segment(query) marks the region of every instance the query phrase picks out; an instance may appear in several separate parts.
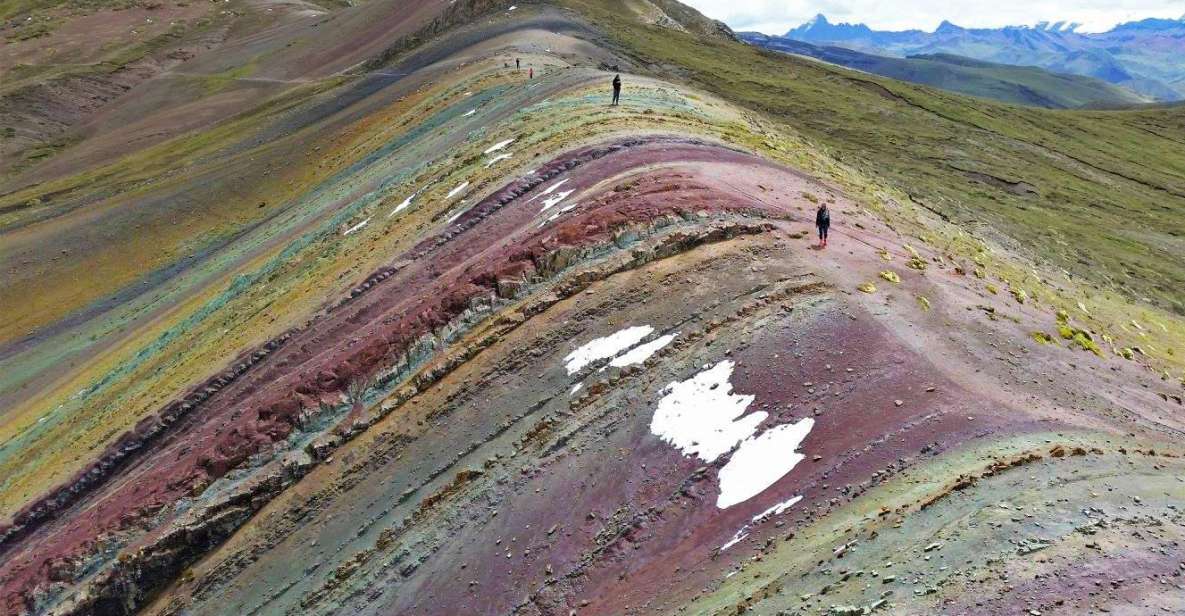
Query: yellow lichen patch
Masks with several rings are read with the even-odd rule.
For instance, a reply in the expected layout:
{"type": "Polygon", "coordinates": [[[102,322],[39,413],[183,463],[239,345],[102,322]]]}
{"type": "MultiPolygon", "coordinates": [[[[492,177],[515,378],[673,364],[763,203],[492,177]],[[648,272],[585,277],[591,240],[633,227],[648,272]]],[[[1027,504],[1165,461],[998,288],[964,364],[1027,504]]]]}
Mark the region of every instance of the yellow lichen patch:
{"type": "Polygon", "coordinates": [[[922,296],[918,296],[917,299],[919,305],[923,311],[930,311],[931,305],[928,299],[922,296]]]}
{"type": "Polygon", "coordinates": [[[1016,288],[1009,290],[1017,303],[1024,304],[1028,297],[1027,293],[1022,289],[1016,288]]]}
{"type": "Polygon", "coordinates": [[[879,276],[883,279],[890,282],[895,283],[900,283],[900,278],[898,274],[890,270],[887,270],[880,272],[879,276]]]}
{"type": "Polygon", "coordinates": [[[865,282],[857,286],[857,289],[862,292],[870,294],[875,293],[877,289],[875,285],[869,282],[865,282]]]}
{"type": "Polygon", "coordinates": [[[1089,351],[1102,358],[1102,352],[1089,333],[1083,330],[1075,330],[1072,339],[1073,343],[1080,347],[1081,349],[1089,351]]]}
{"type": "Polygon", "coordinates": [[[907,262],[907,266],[913,269],[921,271],[925,270],[927,266],[926,262],[916,250],[915,248],[908,244],[902,246],[911,256],[907,262]]]}
{"type": "Polygon", "coordinates": [[[1037,342],[1041,344],[1051,344],[1053,341],[1053,337],[1047,333],[1039,331],[1034,331],[1031,335],[1033,339],[1037,342]]]}
{"type": "Polygon", "coordinates": [[[986,284],[986,289],[989,293],[993,294],[997,294],[998,290],[996,286],[992,284],[988,284],[987,286],[986,284]]]}

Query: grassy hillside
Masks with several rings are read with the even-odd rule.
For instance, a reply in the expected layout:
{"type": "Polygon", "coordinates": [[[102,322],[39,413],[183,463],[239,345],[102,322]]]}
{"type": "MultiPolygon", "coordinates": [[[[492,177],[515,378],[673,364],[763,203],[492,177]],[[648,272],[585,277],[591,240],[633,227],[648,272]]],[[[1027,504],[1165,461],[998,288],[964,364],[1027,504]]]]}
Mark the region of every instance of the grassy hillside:
{"type": "Polygon", "coordinates": [[[1132,111],[1062,111],[1017,107],[935,91],[861,73],[852,72],[718,38],[707,39],[629,20],[618,0],[562,0],[598,24],[626,54],[668,78],[685,80],[788,125],[826,148],[845,163],[882,178],[941,215],[1016,244],[1039,262],[1051,263],[1100,286],[1185,314],[1185,153],[1185,108],[1132,111]]]}
{"type": "Polygon", "coordinates": [[[835,64],[883,76],[969,95],[1009,103],[1060,109],[1086,107],[1107,108],[1143,103],[1148,100],[1130,91],[1094,78],[1056,73],[1038,67],[997,64],[949,54],[918,55],[905,58],[886,57],[832,46],[820,46],[778,37],[770,37],[754,33],[746,33],[741,37],[749,43],[778,51],[811,57],[835,64]]]}

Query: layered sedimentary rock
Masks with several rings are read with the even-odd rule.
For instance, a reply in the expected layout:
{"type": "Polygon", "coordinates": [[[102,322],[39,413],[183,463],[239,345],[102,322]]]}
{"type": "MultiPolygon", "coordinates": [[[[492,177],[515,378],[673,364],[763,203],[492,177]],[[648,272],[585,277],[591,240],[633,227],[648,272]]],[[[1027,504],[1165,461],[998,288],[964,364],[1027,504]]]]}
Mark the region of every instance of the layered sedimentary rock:
{"type": "MultiPolygon", "coordinates": [[[[22,332],[6,329],[1,360],[19,369],[4,391],[0,605],[6,614],[234,613],[563,614],[920,611],[978,613],[1180,605],[1180,387],[1160,374],[1181,334],[1175,317],[1108,298],[1081,301],[1076,284],[944,220],[764,118],[681,83],[630,74],[632,59],[577,13],[548,6],[423,4],[412,19],[373,20],[385,3],[374,3],[243,37],[232,49],[263,57],[267,79],[297,79],[304,56],[276,59],[301,31],[334,26],[365,41],[322,81],[292,84],[260,111],[167,144],[175,159],[146,161],[137,149],[96,174],[89,156],[126,145],[92,142],[36,173],[56,192],[50,210],[19,208],[9,250],[49,280],[84,280],[73,291],[46,290],[57,311],[20,313],[22,332]],[[836,222],[825,250],[813,241],[814,211],[823,202],[836,222]],[[608,106],[612,66],[628,73],[621,107],[608,106]],[[135,219],[149,211],[141,229],[94,233],[91,224],[135,219]]],[[[34,284],[14,274],[12,290],[34,284]]]]}

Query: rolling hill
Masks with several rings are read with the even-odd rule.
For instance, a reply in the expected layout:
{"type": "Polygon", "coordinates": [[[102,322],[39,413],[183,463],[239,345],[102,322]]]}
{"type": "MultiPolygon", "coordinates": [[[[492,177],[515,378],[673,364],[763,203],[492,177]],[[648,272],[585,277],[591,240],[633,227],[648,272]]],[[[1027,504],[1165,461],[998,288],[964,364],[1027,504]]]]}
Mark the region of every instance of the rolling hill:
{"type": "Polygon", "coordinates": [[[900,80],[926,85],[964,94],[1011,103],[1059,109],[1086,107],[1104,108],[1129,106],[1147,103],[1151,100],[1098,79],[1076,75],[1053,73],[1040,68],[990,63],[948,54],[919,55],[902,58],[872,55],[840,47],[814,45],[791,39],[747,32],[739,35],[746,42],[777,51],[810,57],[846,67],[900,80]]]}
{"type": "Polygon", "coordinates": [[[1039,109],[968,97],[759,48],[674,0],[276,2],[267,0],[27,3],[4,5],[8,21],[48,15],[44,31],[5,46],[6,169],[0,188],[0,574],[2,614],[759,614],[1172,612],[1185,598],[1175,581],[1184,555],[1185,249],[1185,107],[1169,105],[1120,111],[1039,109]],[[826,203],[833,222],[826,248],[814,239],[814,212],[826,203]],[[610,81],[623,79],[621,106],[610,106],[610,81]]]}

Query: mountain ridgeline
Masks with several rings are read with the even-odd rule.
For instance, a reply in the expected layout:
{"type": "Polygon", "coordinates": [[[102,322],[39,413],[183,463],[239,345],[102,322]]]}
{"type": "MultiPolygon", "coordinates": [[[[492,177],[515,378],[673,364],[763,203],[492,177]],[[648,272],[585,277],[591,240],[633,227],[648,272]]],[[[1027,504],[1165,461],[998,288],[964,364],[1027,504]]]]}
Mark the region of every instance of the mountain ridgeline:
{"type": "MultiPolygon", "coordinates": [[[[757,47],[677,0],[18,0],[0,5],[9,41],[0,55],[0,548],[0,614],[7,616],[223,616],[229,614],[512,616],[667,614],[969,614],[1180,613],[1185,547],[1185,105],[1122,110],[1054,110],[966,96],[757,47]],[[815,237],[816,211],[830,210],[830,247],[815,237]]],[[[923,61],[986,70],[978,61],[940,57],[923,61]]]]}
{"type": "Polygon", "coordinates": [[[874,74],[969,95],[1010,103],[1058,109],[1079,108],[1115,108],[1150,103],[1152,99],[1093,77],[1052,72],[1035,66],[1017,66],[988,62],[946,53],[918,55],[902,58],[871,54],[831,45],[816,45],[788,38],[745,32],[738,36],[746,42],[776,51],[804,56],[874,74]]]}
{"type": "Polygon", "coordinates": [[[1088,76],[1127,88],[1141,95],[1162,101],[1185,99],[1185,15],[1180,19],[1149,19],[1121,24],[1104,33],[1080,33],[1076,24],[1057,23],[997,28],[963,28],[946,20],[931,33],[920,30],[878,31],[863,24],[831,23],[821,14],[810,21],[785,33],[784,38],[820,45],[832,45],[878,55],[904,57],[927,54],[952,54],[995,63],[1024,66],[1037,66],[1054,72],[1088,76]]]}

